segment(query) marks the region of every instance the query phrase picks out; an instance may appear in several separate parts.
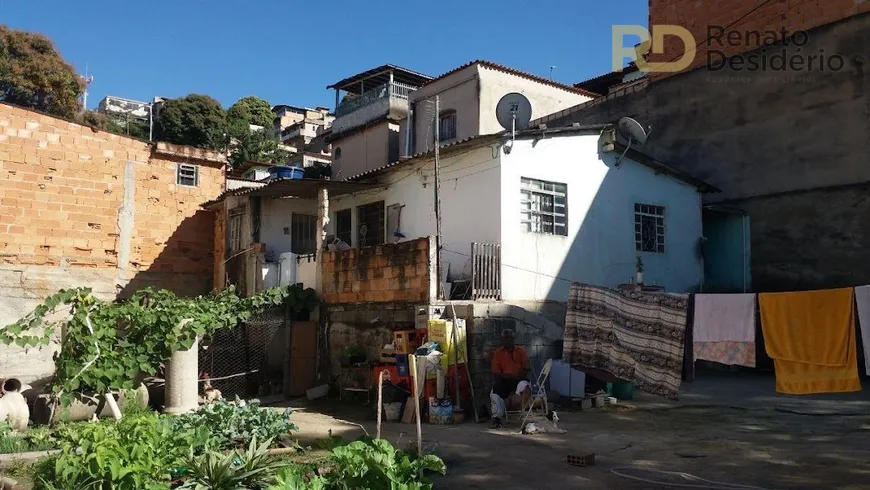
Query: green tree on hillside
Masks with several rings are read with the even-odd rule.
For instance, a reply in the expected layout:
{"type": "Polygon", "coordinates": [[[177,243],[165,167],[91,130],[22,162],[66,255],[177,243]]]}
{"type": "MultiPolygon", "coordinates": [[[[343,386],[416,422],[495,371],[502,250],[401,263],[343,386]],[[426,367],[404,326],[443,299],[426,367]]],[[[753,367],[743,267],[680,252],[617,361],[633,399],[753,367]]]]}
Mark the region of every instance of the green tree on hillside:
{"type": "Polygon", "coordinates": [[[0,24],[0,101],[6,102],[30,108],[60,117],[70,119],[76,116],[81,106],[79,99],[84,90],[84,84],[71,65],[67,63],[57,51],[51,40],[41,34],[14,30],[0,24]]]}
{"type": "Polygon", "coordinates": [[[196,94],[191,94],[185,97],[167,100],[154,127],[155,137],[158,141],[187,145],[202,148],[216,150],[226,148],[228,137],[227,114],[218,101],[208,96],[196,94]]]}
{"type": "Polygon", "coordinates": [[[244,133],[249,132],[249,125],[255,125],[271,129],[275,116],[271,109],[271,105],[264,99],[254,96],[250,96],[240,99],[230,107],[227,113],[227,120],[230,127],[231,134],[237,136],[244,133]]]}
{"type": "Polygon", "coordinates": [[[274,114],[268,101],[255,96],[249,96],[241,99],[231,106],[227,113],[229,132],[232,138],[230,161],[231,165],[236,167],[250,161],[269,163],[285,163],[291,155],[280,146],[280,138],[273,127],[274,114]],[[251,130],[251,125],[261,126],[263,129],[251,130]]]}

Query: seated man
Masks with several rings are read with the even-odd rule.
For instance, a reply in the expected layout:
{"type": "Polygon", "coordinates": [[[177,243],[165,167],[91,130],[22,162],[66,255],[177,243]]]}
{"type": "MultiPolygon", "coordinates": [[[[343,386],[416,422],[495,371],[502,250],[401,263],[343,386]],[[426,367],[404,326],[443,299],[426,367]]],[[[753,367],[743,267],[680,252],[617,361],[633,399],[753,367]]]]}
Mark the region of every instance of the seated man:
{"type": "Polygon", "coordinates": [[[519,408],[525,407],[531,398],[531,385],[526,377],[530,371],[529,362],[525,349],[514,345],[514,332],[510,330],[503,330],[501,334],[502,347],[493,352],[491,361],[494,384],[490,395],[491,401],[491,410],[493,419],[492,428],[500,427],[508,405],[516,405],[519,397],[519,408]]]}

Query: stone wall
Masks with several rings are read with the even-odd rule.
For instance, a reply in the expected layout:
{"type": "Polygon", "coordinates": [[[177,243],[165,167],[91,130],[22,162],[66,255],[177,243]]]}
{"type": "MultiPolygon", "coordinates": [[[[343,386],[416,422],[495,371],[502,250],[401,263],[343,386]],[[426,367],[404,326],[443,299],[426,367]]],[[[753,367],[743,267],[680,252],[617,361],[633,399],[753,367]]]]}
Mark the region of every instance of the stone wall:
{"type": "Polygon", "coordinates": [[[354,303],[389,303],[396,302],[427,303],[435,290],[434,275],[435,263],[434,256],[434,238],[422,238],[409,241],[337,252],[327,252],[323,254],[323,300],[330,305],[354,303]]]}
{"type": "MultiPolygon", "coordinates": [[[[164,144],[153,147],[149,143],[105,132],[5,104],[0,104],[0,327],[19,319],[47,296],[62,288],[88,286],[100,297],[111,298],[149,286],[172,289],[181,294],[200,294],[208,291],[212,282],[214,225],[211,213],[201,210],[199,205],[221,193],[224,158],[216,153],[164,144]],[[199,187],[176,186],[176,163],[199,164],[199,187]]],[[[20,376],[29,382],[52,374],[51,348],[24,354],[23,350],[4,347],[0,349],[0,376],[20,376]]]]}
{"type": "MultiPolygon", "coordinates": [[[[543,120],[550,128],[575,122],[583,124],[611,122],[628,115],[653,128],[643,151],[721,189],[722,193],[705,196],[705,203],[725,203],[746,210],[750,216],[752,286],[759,291],[840,287],[870,283],[870,234],[864,231],[867,207],[862,196],[870,182],[870,168],[865,161],[870,149],[870,120],[866,115],[870,102],[870,80],[865,62],[870,58],[870,16],[865,14],[834,24],[811,30],[805,51],[843,54],[848,64],[841,72],[723,72],[716,74],[700,69],[629,89],[543,120]]],[[[788,52],[795,55],[797,47],[790,46],[788,52]]]]}

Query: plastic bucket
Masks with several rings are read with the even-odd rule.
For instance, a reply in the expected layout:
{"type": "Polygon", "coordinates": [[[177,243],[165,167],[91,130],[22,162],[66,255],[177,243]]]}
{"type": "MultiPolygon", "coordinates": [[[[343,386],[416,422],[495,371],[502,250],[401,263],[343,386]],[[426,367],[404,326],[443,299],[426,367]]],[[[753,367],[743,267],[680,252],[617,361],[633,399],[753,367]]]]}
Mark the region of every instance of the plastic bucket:
{"type": "Polygon", "coordinates": [[[387,403],[383,405],[384,411],[384,416],[385,420],[390,422],[394,422],[399,420],[401,416],[402,402],[395,402],[393,403],[387,403]]]}

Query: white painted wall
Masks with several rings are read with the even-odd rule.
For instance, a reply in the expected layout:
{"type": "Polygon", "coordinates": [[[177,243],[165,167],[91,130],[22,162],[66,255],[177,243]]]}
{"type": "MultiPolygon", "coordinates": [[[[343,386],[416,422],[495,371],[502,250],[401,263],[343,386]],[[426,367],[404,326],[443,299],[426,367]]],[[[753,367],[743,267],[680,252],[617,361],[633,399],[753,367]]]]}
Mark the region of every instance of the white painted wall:
{"type": "Polygon", "coordinates": [[[292,216],[293,213],[304,214],[316,216],[317,212],[316,201],[312,199],[302,199],[286,198],[282,199],[264,198],[262,202],[262,210],[260,240],[266,244],[266,260],[271,261],[277,261],[279,254],[291,251],[291,236],[284,233],[284,228],[290,229],[292,216]]]}
{"type": "Polygon", "coordinates": [[[532,109],[531,120],[581,104],[592,98],[578,93],[484,66],[481,66],[479,74],[480,80],[480,109],[479,134],[492,134],[503,130],[496,117],[496,108],[499,100],[505,95],[512,92],[517,92],[526,96],[531,103],[532,109]]]}
{"type": "Polygon", "coordinates": [[[665,286],[668,291],[679,292],[686,291],[698,285],[703,272],[701,260],[697,252],[698,239],[702,236],[700,194],[691,186],[664,175],[657,175],[647,167],[625,158],[618,168],[613,166],[618,155],[612,153],[598,154],[598,134],[547,138],[533,145],[532,140],[517,140],[510,154],[502,156],[501,226],[503,299],[507,301],[522,300],[567,300],[570,283],[553,277],[611,287],[627,282],[634,277],[636,256],[641,255],[645,266],[645,283],[665,286]],[[522,232],[520,226],[520,182],[523,177],[567,184],[568,237],[522,232]],[[634,237],[634,206],[635,202],[665,206],[665,254],[636,252],[634,237]]]}
{"type": "MultiPolygon", "coordinates": [[[[500,237],[500,218],[501,190],[497,154],[493,148],[486,146],[471,150],[462,150],[443,156],[441,171],[442,229],[444,253],[443,258],[445,264],[450,264],[452,275],[470,272],[469,254],[471,242],[498,242],[500,237]]],[[[335,213],[352,207],[352,229],[357,230],[359,225],[355,207],[383,200],[386,207],[395,204],[403,204],[400,230],[407,240],[436,235],[434,205],[434,165],[432,159],[410,162],[383,176],[381,181],[388,184],[387,188],[330,198],[330,223],[327,227],[328,234],[334,234],[335,213]]],[[[356,233],[352,233],[352,246],[358,246],[356,233]]]]}
{"type": "MultiPolygon", "coordinates": [[[[436,94],[439,98],[441,112],[455,110],[457,117],[457,141],[473,136],[498,133],[503,130],[496,119],[496,106],[501,97],[512,92],[522,93],[530,100],[532,107],[532,120],[589,101],[589,97],[567,89],[543,83],[521,76],[476,64],[467,67],[448,76],[430,83],[411,94],[411,103],[415,104],[415,146],[412,153],[418,153],[430,150],[434,147],[434,131],[432,127],[433,102],[436,94]]],[[[402,133],[403,142],[406,136],[402,133]]]]}

